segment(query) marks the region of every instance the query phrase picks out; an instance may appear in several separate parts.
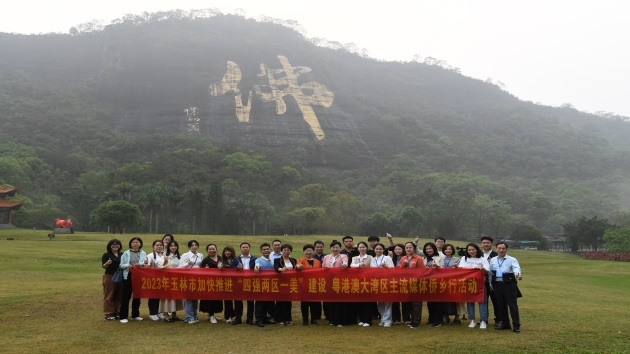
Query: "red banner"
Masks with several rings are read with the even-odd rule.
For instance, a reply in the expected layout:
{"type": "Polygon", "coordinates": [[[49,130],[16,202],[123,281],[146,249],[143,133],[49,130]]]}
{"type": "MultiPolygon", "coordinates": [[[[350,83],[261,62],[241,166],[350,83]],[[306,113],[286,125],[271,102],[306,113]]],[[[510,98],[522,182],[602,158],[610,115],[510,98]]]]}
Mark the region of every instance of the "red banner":
{"type": "Polygon", "coordinates": [[[445,302],[484,302],[484,277],[482,271],[469,269],[403,269],[365,268],[322,268],[278,273],[274,271],[262,271],[257,274],[252,271],[244,270],[199,268],[195,269],[158,269],[137,267],[132,269],[133,297],[145,298],[174,299],[243,300],[282,301],[383,302],[401,302],[422,301],[445,302]]]}

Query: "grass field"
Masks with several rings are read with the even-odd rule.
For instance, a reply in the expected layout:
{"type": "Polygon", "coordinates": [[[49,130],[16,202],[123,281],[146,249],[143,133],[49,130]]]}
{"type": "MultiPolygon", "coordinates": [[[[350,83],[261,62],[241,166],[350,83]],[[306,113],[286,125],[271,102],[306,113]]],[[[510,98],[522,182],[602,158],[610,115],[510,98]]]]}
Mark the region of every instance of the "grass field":
{"type": "MultiPolygon", "coordinates": [[[[630,263],[582,260],[577,255],[513,250],[508,253],[518,258],[523,269],[523,281],[518,285],[525,296],[519,302],[522,326],[520,334],[505,331],[469,329],[466,323],[434,328],[424,325],[413,331],[402,325],[389,328],[348,326],[342,328],[330,327],[324,320],[320,326],[301,326],[299,303],[294,303],[293,315],[296,325],[259,327],[244,325],[211,324],[207,321],[192,325],[148,321],[147,301],[142,299],[141,314],[146,321],[121,324],[117,321],[104,321],[102,313],[101,258],[111,234],[93,233],[79,233],[72,235],[59,235],[51,242],[47,237],[48,231],[20,230],[0,230],[0,333],[2,353],[154,353],[158,352],[267,353],[499,353],[588,353],[630,353],[630,263]]],[[[220,249],[229,243],[237,248],[240,241],[249,241],[256,256],[260,243],[273,241],[273,236],[207,236],[175,235],[180,244],[186,244],[189,239],[197,239],[203,247],[212,240],[220,249]]],[[[294,245],[294,256],[302,256],[301,246],[319,238],[328,243],[339,236],[292,236],[279,238],[294,245]]],[[[162,235],[127,235],[116,235],[125,247],[132,236],[141,236],[148,252],[152,241],[162,235]]],[[[426,323],[427,313],[425,304],[422,321],[426,323]]],[[[452,242],[462,247],[466,242],[452,242]]],[[[406,239],[396,238],[396,243],[406,239]]]]}

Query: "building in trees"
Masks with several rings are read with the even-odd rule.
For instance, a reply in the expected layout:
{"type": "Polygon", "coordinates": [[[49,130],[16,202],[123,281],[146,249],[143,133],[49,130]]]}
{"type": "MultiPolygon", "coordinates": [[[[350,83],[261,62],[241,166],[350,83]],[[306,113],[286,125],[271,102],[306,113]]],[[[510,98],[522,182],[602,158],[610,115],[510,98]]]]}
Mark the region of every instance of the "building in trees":
{"type": "Polygon", "coordinates": [[[8,196],[13,197],[17,191],[17,187],[0,187],[0,228],[13,228],[12,219],[12,212],[15,210],[19,210],[23,203],[18,201],[13,201],[4,199],[8,196]]]}

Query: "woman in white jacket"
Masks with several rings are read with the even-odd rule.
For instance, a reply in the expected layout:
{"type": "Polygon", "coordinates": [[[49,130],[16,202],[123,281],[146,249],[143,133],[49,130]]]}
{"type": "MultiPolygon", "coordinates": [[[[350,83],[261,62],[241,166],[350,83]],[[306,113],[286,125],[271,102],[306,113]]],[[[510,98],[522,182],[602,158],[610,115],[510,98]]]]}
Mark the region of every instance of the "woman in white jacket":
{"type": "MultiPolygon", "coordinates": [[[[394,264],[392,259],[389,255],[384,255],[385,250],[385,246],[379,242],[374,248],[375,256],[372,258],[370,266],[374,268],[385,268],[394,269],[394,264]]],[[[392,323],[392,302],[377,302],[377,309],[381,316],[379,326],[390,327],[392,323]]]]}
{"type": "MultiPolygon", "coordinates": [[[[132,275],[130,271],[131,267],[139,267],[144,266],[144,262],[146,257],[146,253],[142,249],[143,242],[141,238],[137,237],[133,237],[129,242],[129,249],[125,251],[121,257],[120,267],[124,269],[123,293],[120,311],[120,323],[128,323],[129,309],[129,301],[131,300],[133,292],[132,285],[132,275]]],[[[133,298],[132,303],[131,314],[132,320],[141,321],[142,319],[139,312],[140,304],[140,298],[133,298]]]]}
{"type": "MultiPolygon", "coordinates": [[[[200,266],[204,257],[197,252],[199,245],[198,241],[192,240],[188,242],[189,251],[182,256],[179,264],[179,268],[200,268],[200,266]]],[[[188,325],[189,324],[199,323],[198,314],[198,299],[186,299],[184,305],[186,318],[185,321],[188,325]]]]}
{"type": "MultiPolygon", "coordinates": [[[[474,243],[469,243],[466,247],[466,256],[462,257],[459,264],[459,268],[477,269],[481,271],[485,274],[487,274],[489,270],[489,266],[488,262],[484,257],[484,255],[480,248],[474,243]]],[[[481,321],[480,326],[481,329],[487,329],[487,304],[484,302],[478,303],[481,321]]],[[[470,323],[469,328],[475,328],[476,324],[475,319],[475,302],[467,302],[468,315],[471,322],[470,323]]]]}
{"type": "MultiPolygon", "coordinates": [[[[145,267],[156,268],[160,269],[165,268],[168,258],[165,257],[164,252],[164,245],[162,240],[155,240],[152,245],[153,247],[153,252],[149,253],[145,259],[145,267]]],[[[149,319],[153,321],[164,320],[165,318],[162,314],[158,312],[160,300],[158,299],[148,299],[149,315],[149,319]]]]}
{"type": "MultiPolygon", "coordinates": [[[[165,318],[165,322],[173,322],[181,319],[176,316],[176,311],[180,311],[184,309],[184,305],[182,300],[178,299],[160,299],[159,307],[158,312],[163,313],[170,315],[170,318],[165,318]]],[[[168,250],[166,250],[166,268],[179,268],[180,259],[179,246],[177,241],[171,240],[168,244],[168,250]]]]}

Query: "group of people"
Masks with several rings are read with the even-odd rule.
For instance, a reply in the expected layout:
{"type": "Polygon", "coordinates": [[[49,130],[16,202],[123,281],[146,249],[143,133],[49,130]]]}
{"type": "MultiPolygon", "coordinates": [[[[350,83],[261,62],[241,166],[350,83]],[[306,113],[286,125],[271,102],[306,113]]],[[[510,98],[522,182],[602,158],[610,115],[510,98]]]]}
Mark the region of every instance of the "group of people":
{"type": "MultiPolygon", "coordinates": [[[[179,245],[172,234],[166,234],[162,239],[153,241],[152,250],[149,254],[142,250],[143,240],[134,236],[129,242],[129,249],[121,253],[122,243],[116,239],[110,240],[102,258],[105,319],[127,323],[129,319],[140,321],[140,298],[133,298],[130,267],[175,268],[228,268],[253,271],[268,270],[284,272],[309,268],[356,268],[365,267],[388,268],[467,268],[480,270],[485,276],[484,301],[477,304],[479,311],[479,324],[476,320],[475,303],[428,302],[428,324],[436,328],[446,323],[459,324],[468,317],[470,328],[486,329],[488,325],[488,300],[493,304],[495,329],[510,329],[520,333],[520,321],[517,303],[518,288],[516,283],[523,278],[517,259],[507,255],[508,244],[501,241],[496,243],[496,251],[493,250],[493,238],[485,236],[481,238],[481,247],[471,242],[465,247],[463,256],[457,257],[457,248],[440,236],[419,249],[417,236],[414,242],[394,243],[392,235],[387,233],[389,248],[382,244],[378,236],[371,236],[355,245],[352,235],[343,237],[341,241],[331,241],[329,255],[324,252],[325,244],[319,240],[303,246],[303,257],[298,259],[292,257],[293,246],[278,240],[260,245],[260,257],[252,256],[250,243],[242,242],[239,247],[240,256],[231,245],[224,247],[220,255],[216,244],[207,244],[205,257],[199,253],[199,244],[195,239],[188,242],[188,252],[180,255],[179,245]],[[118,282],[111,281],[119,268],[123,273],[123,280],[118,282]],[[131,318],[129,318],[129,304],[131,300],[131,318]]],[[[318,325],[323,314],[330,325],[341,327],[348,325],[371,326],[376,318],[383,327],[404,323],[410,328],[419,328],[423,302],[355,302],[301,302],[302,325],[318,325]]],[[[184,310],[184,323],[193,324],[199,322],[198,312],[207,312],[210,323],[218,323],[217,314],[224,312],[225,322],[236,326],[242,323],[244,304],[242,300],[198,300],[148,299],[149,320],[173,322],[179,320],[176,312],[184,310]]],[[[263,327],[267,324],[291,325],[291,301],[247,301],[246,323],[263,327]]]]}

